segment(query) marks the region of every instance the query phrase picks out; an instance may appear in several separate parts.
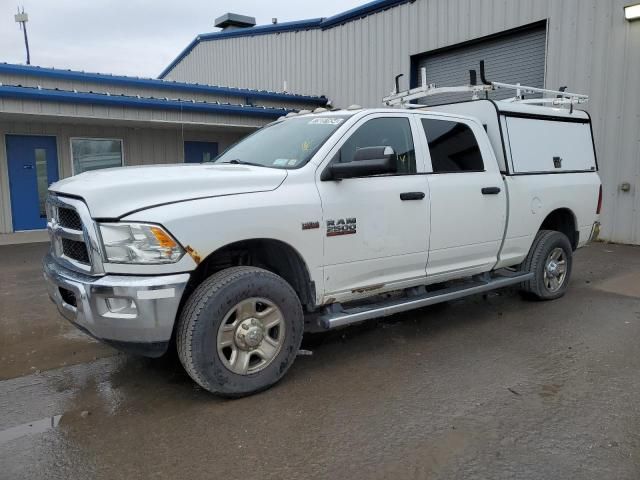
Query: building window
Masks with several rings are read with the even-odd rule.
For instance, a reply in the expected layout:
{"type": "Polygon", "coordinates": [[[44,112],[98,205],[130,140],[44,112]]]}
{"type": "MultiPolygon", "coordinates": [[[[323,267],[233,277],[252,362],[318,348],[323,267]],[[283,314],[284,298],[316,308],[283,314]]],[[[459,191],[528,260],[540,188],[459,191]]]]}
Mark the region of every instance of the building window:
{"type": "Polygon", "coordinates": [[[421,119],[422,124],[428,142],[433,172],[437,173],[472,172],[484,171],[482,156],[475,136],[470,127],[462,123],[451,121],[432,119],[421,119]]]}
{"type": "Polygon", "coordinates": [[[192,141],[184,141],[184,159],[185,163],[205,163],[212,162],[218,155],[218,142],[192,141]]]}
{"type": "Polygon", "coordinates": [[[73,168],[73,174],[79,174],[88,171],[114,167],[123,167],[122,140],[118,139],[88,138],[71,138],[71,148],[73,168]]]}

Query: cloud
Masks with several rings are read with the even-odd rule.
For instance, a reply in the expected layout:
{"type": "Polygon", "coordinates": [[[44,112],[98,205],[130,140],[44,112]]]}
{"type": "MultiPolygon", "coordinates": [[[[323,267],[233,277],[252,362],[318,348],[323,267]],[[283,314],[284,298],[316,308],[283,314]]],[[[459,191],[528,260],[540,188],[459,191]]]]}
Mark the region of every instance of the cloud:
{"type": "MultiPolygon", "coordinates": [[[[229,11],[256,17],[258,24],[270,23],[272,17],[287,21],[318,17],[327,17],[362,4],[364,0],[282,0],[275,2],[260,0],[187,0],[183,1],[161,0],[94,0],[90,2],[80,2],[76,0],[24,0],[25,12],[29,14],[28,31],[32,64],[44,66],[108,73],[154,77],[158,75],[197,34],[216,30],[213,26],[215,18],[229,11]]],[[[12,63],[25,63],[23,35],[13,17],[16,12],[15,4],[6,0],[0,0],[0,61],[12,63]]]]}

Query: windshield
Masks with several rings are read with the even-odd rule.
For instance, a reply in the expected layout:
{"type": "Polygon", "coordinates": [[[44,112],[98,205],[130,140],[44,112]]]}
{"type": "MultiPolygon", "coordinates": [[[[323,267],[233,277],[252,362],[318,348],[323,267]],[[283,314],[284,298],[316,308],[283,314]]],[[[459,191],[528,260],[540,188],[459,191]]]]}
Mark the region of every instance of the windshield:
{"type": "Polygon", "coordinates": [[[259,130],[228,149],[216,159],[214,163],[238,163],[252,164],[266,167],[286,169],[298,168],[306,164],[313,155],[331,135],[349,116],[309,116],[289,119],[269,125],[259,130]]]}

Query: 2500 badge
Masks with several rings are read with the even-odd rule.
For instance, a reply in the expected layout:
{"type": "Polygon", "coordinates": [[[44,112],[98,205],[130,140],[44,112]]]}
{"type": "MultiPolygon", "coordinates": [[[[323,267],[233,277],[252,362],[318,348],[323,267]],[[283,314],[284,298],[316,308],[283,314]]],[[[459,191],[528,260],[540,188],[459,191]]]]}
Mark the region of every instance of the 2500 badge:
{"type": "Polygon", "coordinates": [[[335,236],[355,234],[357,230],[357,225],[356,218],[348,218],[344,219],[332,220],[327,220],[327,236],[330,237],[335,236]]]}

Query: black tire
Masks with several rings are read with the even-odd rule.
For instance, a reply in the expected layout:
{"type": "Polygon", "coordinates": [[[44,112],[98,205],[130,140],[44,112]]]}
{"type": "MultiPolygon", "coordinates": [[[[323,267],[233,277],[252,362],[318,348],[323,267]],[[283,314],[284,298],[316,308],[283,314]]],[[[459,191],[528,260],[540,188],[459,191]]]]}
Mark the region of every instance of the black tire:
{"type": "Polygon", "coordinates": [[[534,273],[533,278],[520,286],[526,297],[531,297],[538,300],[551,300],[556,299],[564,295],[567,289],[571,274],[572,266],[572,255],[573,251],[569,239],[561,232],[546,230],[541,230],[537,234],[529,252],[525,260],[521,266],[521,271],[530,272],[534,273]],[[564,257],[565,274],[560,285],[557,289],[548,286],[545,274],[548,259],[552,253],[558,251],[555,249],[561,249],[564,257]]]}
{"type": "Polygon", "coordinates": [[[229,397],[238,397],[259,392],[272,386],[282,378],[294,361],[302,341],[304,322],[301,304],[293,288],[282,278],[266,270],[253,267],[233,267],[214,274],[196,288],[187,301],[181,313],[177,330],[177,349],[180,360],[185,369],[192,379],[209,392],[229,397]],[[225,365],[218,352],[218,332],[221,324],[231,309],[240,302],[251,297],[260,297],[269,300],[281,310],[284,323],[284,337],[281,348],[268,365],[258,372],[251,374],[239,374],[232,371],[225,365]]]}

